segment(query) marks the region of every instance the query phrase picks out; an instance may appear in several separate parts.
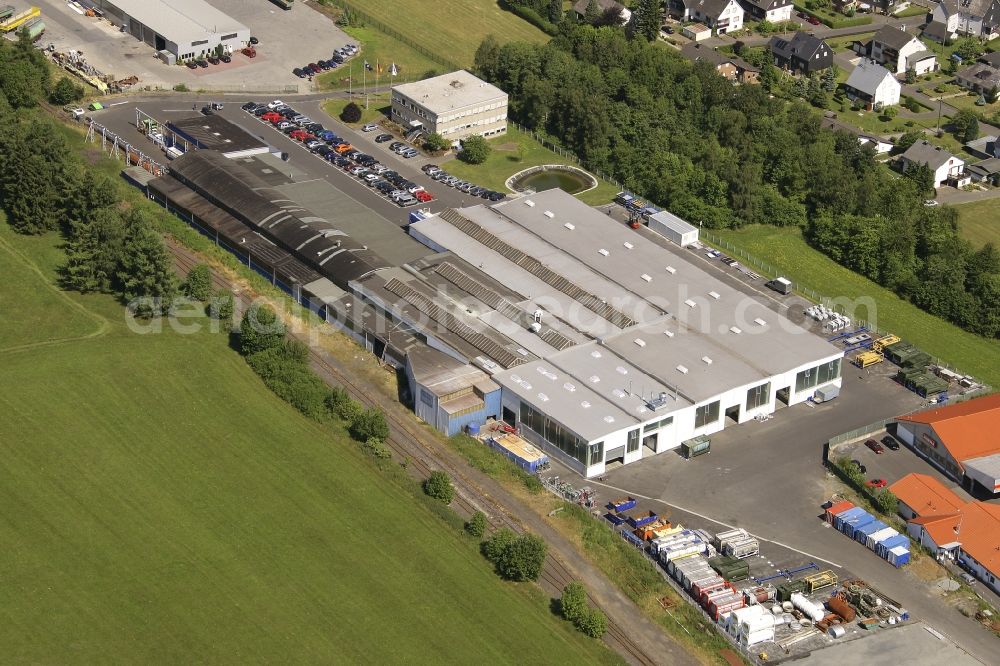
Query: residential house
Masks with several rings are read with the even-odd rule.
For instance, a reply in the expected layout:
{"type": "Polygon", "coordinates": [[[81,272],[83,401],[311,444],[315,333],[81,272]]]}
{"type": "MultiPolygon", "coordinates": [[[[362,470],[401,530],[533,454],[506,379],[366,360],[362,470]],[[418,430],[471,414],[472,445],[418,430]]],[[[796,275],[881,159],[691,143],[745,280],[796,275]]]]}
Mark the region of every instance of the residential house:
{"type": "Polygon", "coordinates": [[[824,70],[832,66],[833,62],[833,51],[823,40],[804,32],[796,32],[794,36],[789,40],[779,36],[772,37],[768,45],[777,67],[796,73],[810,74],[824,70]]]}
{"type": "Polygon", "coordinates": [[[737,0],[668,0],[668,10],[672,16],[685,21],[697,21],[712,29],[714,33],[719,35],[740,30],[743,26],[745,11],[737,0]]]}
{"type": "Polygon", "coordinates": [[[939,23],[944,25],[944,32],[948,35],[969,35],[987,40],[1000,36],[1000,0],[941,0],[932,13],[932,24],[939,23]]]}
{"type": "Polygon", "coordinates": [[[949,43],[957,39],[958,34],[948,29],[947,24],[936,21],[932,21],[924,25],[922,32],[924,38],[935,42],[941,44],[949,43]]]}
{"type": "Polygon", "coordinates": [[[791,20],[793,8],[793,4],[791,0],[741,0],[741,5],[749,16],[754,20],[759,21],[764,20],[774,23],[778,23],[791,20]]]}
{"type": "Polygon", "coordinates": [[[898,104],[900,100],[901,86],[899,82],[891,72],[873,61],[864,59],[852,71],[845,84],[845,90],[847,95],[851,100],[860,101],[870,110],[878,110],[882,108],[898,104]]]}
{"type": "Polygon", "coordinates": [[[994,186],[1000,185],[1000,158],[993,157],[971,164],[967,165],[965,172],[968,174],[972,182],[977,183],[985,182],[994,186]]]}
{"type": "Polygon", "coordinates": [[[993,590],[1000,593],[1000,506],[978,501],[966,501],[932,477],[921,474],[910,474],[888,487],[899,500],[899,513],[907,522],[907,532],[910,537],[933,552],[938,558],[955,560],[964,568],[993,590]]]}
{"type": "Polygon", "coordinates": [[[886,67],[890,71],[898,75],[912,69],[918,76],[933,71],[938,68],[935,54],[926,49],[925,45],[916,37],[893,26],[885,25],[875,33],[872,39],[867,45],[867,54],[870,58],[886,67]]]}
{"type": "MultiPolygon", "coordinates": [[[[1000,428],[1000,393],[900,417],[896,436],[969,491],[979,490],[991,496],[1000,493],[1000,438],[996,435],[1000,428]]],[[[910,162],[940,164],[942,170],[962,169],[962,161],[943,150],[921,141],[910,147],[901,158],[910,162]],[[955,160],[958,164],[941,163],[943,157],[955,160]]]]}
{"type": "MultiPolygon", "coordinates": [[[[620,22],[623,26],[631,20],[631,11],[620,3],[613,0],[597,0],[597,4],[601,15],[613,9],[618,10],[620,18],[620,22]]],[[[577,0],[574,4],[572,10],[577,20],[581,20],[585,17],[590,0],[577,0]]]]}
{"type": "Polygon", "coordinates": [[[681,50],[682,55],[694,62],[703,61],[712,64],[720,75],[729,80],[736,83],[755,83],[759,82],[760,69],[739,58],[721,53],[712,48],[696,43],[685,45],[681,50]]]}
{"type": "Polygon", "coordinates": [[[995,87],[1000,87],[1000,67],[981,60],[980,61],[957,71],[955,75],[956,82],[963,87],[986,96],[990,95],[995,87]]]}
{"type": "Polygon", "coordinates": [[[984,159],[995,158],[1000,158],[1000,143],[995,135],[986,135],[965,143],[964,146],[965,150],[972,155],[984,159]]]}
{"type": "Polygon", "coordinates": [[[890,152],[895,145],[891,142],[878,136],[870,135],[859,135],[858,138],[859,144],[863,145],[869,145],[874,149],[876,154],[886,154],[890,152]]]}
{"type": "Polygon", "coordinates": [[[697,43],[711,38],[712,34],[712,29],[700,23],[694,23],[684,26],[682,29],[682,35],[697,43]]]}

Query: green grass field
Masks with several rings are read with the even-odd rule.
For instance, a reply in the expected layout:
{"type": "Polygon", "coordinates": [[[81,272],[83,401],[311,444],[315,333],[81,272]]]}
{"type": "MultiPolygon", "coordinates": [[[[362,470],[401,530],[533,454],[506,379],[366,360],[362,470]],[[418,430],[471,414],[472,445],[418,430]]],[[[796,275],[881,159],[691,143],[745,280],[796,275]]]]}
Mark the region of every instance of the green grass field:
{"type": "Polygon", "coordinates": [[[955,367],[995,386],[1000,386],[1000,341],[987,339],[968,333],[945,321],[924,312],[888,290],[841,266],[806,244],[798,228],[752,226],[738,230],[711,232],[759,259],[777,267],[799,286],[808,288],[830,297],[845,297],[850,299],[868,296],[874,299],[878,309],[873,316],[863,311],[859,313],[861,318],[876,319],[879,328],[890,331],[955,367]]]}
{"type": "Polygon", "coordinates": [[[360,51],[348,64],[322,74],[317,79],[320,90],[346,90],[350,88],[360,92],[365,85],[374,87],[377,83],[382,86],[393,85],[421,79],[431,72],[445,73],[446,68],[442,65],[379,31],[371,27],[344,27],[345,31],[359,43],[360,51]],[[363,65],[366,59],[373,67],[382,66],[382,71],[378,76],[373,72],[365,72],[363,65]],[[392,62],[397,65],[398,75],[394,77],[388,75],[392,62]],[[353,79],[353,84],[349,83],[348,79],[353,79]]]}
{"type": "MultiPolygon", "coordinates": [[[[378,123],[389,118],[390,105],[388,94],[370,95],[368,107],[366,110],[364,98],[354,100],[362,110],[362,119],[357,123],[343,123],[351,127],[357,129],[368,123],[378,123]]],[[[323,101],[322,107],[327,114],[339,120],[344,108],[352,100],[336,99],[323,101]]]]}
{"type": "Polygon", "coordinates": [[[547,42],[550,36],[514,14],[502,10],[495,0],[436,0],[430,3],[423,0],[352,0],[349,3],[432,52],[441,52],[443,56],[461,66],[468,67],[472,65],[476,49],[487,35],[492,33],[503,43],[512,41],[547,42]]]}
{"type": "MultiPolygon", "coordinates": [[[[511,175],[528,168],[544,164],[567,164],[569,161],[541,144],[529,135],[509,125],[506,135],[491,139],[490,144],[493,149],[486,162],[477,166],[455,159],[442,163],[442,167],[450,173],[460,178],[484,187],[503,192],[509,192],[504,183],[511,175]]],[[[618,190],[614,185],[605,181],[599,180],[598,188],[577,195],[579,199],[591,205],[601,205],[611,202],[618,190]]]]}
{"type": "Polygon", "coordinates": [[[996,199],[986,199],[980,201],[961,204],[954,206],[959,214],[959,220],[960,230],[963,236],[978,246],[991,242],[1000,249],[1000,202],[996,199]]]}
{"type": "Polygon", "coordinates": [[[611,663],[617,657],[550,614],[547,601],[536,587],[501,584],[471,543],[392,478],[376,471],[342,432],[308,421],[268,392],[220,334],[132,333],[125,325],[123,308],[110,298],[51,294],[54,239],[21,239],[0,224],[0,240],[15,247],[38,266],[41,274],[5,262],[23,277],[13,282],[6,270],[2,302],[37,310],[36,339],[92,332],[96,324],[86,319],[66,325],[67,299],[84,304],[95,321],[107,320],[109,331],[104,337],[63,342],[37,350],[0,351],[5,380],[0,387],[0,451],[2,523],[0,644],[9,663],[444,663],[611,663]],[[23,288],[45,297],[24,299],[23,288]]]}

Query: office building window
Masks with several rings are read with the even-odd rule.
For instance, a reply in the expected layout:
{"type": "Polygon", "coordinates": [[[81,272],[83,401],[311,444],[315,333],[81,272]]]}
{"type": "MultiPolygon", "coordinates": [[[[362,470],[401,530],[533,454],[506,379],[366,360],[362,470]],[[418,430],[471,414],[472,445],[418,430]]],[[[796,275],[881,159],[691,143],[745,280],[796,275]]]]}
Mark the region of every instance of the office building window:
{"type": "Polygon", "coordinates": [[[227,40],[233,39],[237,37],[237,33],[230,33],[232,34],[223,35],[220,39],[224,41],[227,40]]]}
{"type": "Polygon", "coordinates": [[[633,453],[639,449],[639,435],[640,431],[637,427],[636,429],[629,431],[627,437],[627,453],[633,453]]]}
{"type": "Polygon", "coordinates": [[[643,428],[643,433],[646,434],[653,432],[661,428],[673,424],[673,416],[658,421],[646,424],[643,428]]]}
{"type": "Polygon", "coordinates": [[[839,378],[841,373],[841,359],[838,358],[827,363],[820,364],[819,366],[799,372],[796,377],[796,392],[803,391],[839,378]]]}
{"type": "Polygon", "coordinates": [[[770,396],[770,383],[769,382],[760,386],[749,389],[747,393],[746,409],[748,411],[767,404],[770,396]]]}
{"type": "Polygon", "coordinates": [[[717,421],[719,417],[720,405],[720,400],[715,402],[697,407],[696,409],[695,428],[699,428],[708,425],[717,421]]]}
{"type": "Polygon", "coordinates": [[[580,439],[570,430],[566,428],[556,421],[547,417],[541,412],[522,402],[520,408],[519,419],[522,426],[528,428],[560,450],[586,465],[596,464],[590,460],[599,461],[603,458],[603,443],[588,445],[586,441],[580,439]]]}

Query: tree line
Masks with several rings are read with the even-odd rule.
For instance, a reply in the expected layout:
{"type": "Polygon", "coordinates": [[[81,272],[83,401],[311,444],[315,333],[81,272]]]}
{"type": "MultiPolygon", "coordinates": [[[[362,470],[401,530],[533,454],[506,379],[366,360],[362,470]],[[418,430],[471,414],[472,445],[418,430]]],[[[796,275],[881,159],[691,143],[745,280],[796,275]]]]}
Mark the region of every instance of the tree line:
{"type": "Polygon", "coordinates": [[[154,314],[176,295],[178,284],[163,242],[141,210],[122,202],[118,184],[88,168],[74,151],[60,125],[33,109],[48,95],[66,95],[65,78],[53,87],[46,57],[23,36],[15,43],[0,41],[0,200],[10,226],[19,233],[37,235],[58,231],[66,240],[67,261],[62,271],[64,286],[78,291],[113,293],[126,302],[142,299],[136,310],[141,314],[154,314]]]}
{"type": "Polygon", "coordinates": [[[1000,334],[1000,263],[992,247],[978,251],[959,236],[954,210],[924,206],[923,201],[929,194],[929,172],[915,168],[903,178],[876,162],[873,148],[861,146],[853,134],[820,128],[820,116],[804,102],[773,98],[758,85],[733,86],[705,62],[690,62],[679,55],[618,28],[599,28],[565,22],[549,44],[509,43],[502,46],[489,35],[476,53],[475,70],[510,95],[510,117],[578,155],[588,168],[604,171],[635,191],[693,223],[712,228],[734,228],[751,223],[802,227],[813,245],[849,267],[864,263],[864,274],[933,313],[989,338],[1000,334]]]}

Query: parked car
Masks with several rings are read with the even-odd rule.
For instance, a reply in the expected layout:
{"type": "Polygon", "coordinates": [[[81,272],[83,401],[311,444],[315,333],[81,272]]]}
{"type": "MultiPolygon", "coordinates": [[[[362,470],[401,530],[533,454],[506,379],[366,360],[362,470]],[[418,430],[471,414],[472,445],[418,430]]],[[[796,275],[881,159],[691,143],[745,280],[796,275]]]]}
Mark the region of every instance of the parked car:
{"type": "Polygon", "coordinates": [[[224,108],[224,104],[220,102],[213,102],[212,101],[211,106],[213,110],[221,110],[224,108]]]}
{"type": "Polygon", "coordinates": [[[258,38],[254,36],[250,36],[249,40],[249,44],[254,45],[255,45],[259,44],[259,40],[258,38]]]}
{"type": "Polygon", "coordinates": [[[322,142],[317,139],[313,138],[305,142],[305,145],[308,149],[313,150],[320,147],[326,145],[322,142]]]}
{"type": "Polygon", "coordinates": [[[362,129],[363,132],[370,132],[378,130],[379,128],[377,124],[372,124],[370,123],[363,126],[362,129]]]}
{"type": "Polygon", "coordinates": [[[870,439],[865,442],[865,446],[867,447],[875,453],[880,454],[884,453],[884,448],[880,443],[873,439],[870,439]]]}
{"type": "Polygon", "coordinates": [[[256,108],[257,104],[254,102],[247,102],[247,103],[242,104],[241,109],[245,111],[251,111],[252,109],[256,108]]]}
{"type": "Polygon", "coordinates": [[[284,102],[283,101],[279,99],[280,100],[272,100],[274,101],[268,103],[267,105],[269,109],[275,109],[275,108],[280,106],[284,106],[284,102]]]}
{"type": "Polygon", "coordinates": [[[220,58],[220,60],[224,63],[229,63],[233,60],[229,54],[223,54],[220,58]]]}
{"type": "Polygon", "coordinates": [[[890,435],[887,435],[881,439],[881,443],[887,448],[894,451],[899,450],[900,447],[898,442],[895,438],[890,435]]]}
{"type": "Polygon", "coordinates": [[[425,203],[429,202],[433,200],[433,196],[428,192],[423,190],[414,193],[414,195],[420,202],[425,203]]]}
{"type": "Polygon", "coordinates": [[[860,473],[865,474],[867,473],[867,468],[860,460],[855,459],[851,461],[853,465],[860,473]]]}
{"type": "Polygon", "coordinates": [[[196,61],[198,67],[204,68],[208,68],[209,64],[210,63],[206,60],[202,59],[196,61]]]}
{"type": "Polygon", "coordinates": [[[807,19],[808,22],[813,25],[819,25],[821,24],[820,20],[813,16],[809,16],[807,19]]]}
{"type": "Polygon", "coordinates": [[[418,156],[419,152],[416,150],[411,148],[401,152],[401,154],[404,158],[409,159],[418,156]]]}
{"type": "Polygon", "coordinates": [[[304,78],[307,76],[304,71],[300,68],[294,68],[292,71],[293,74],[299,78],[304,78]]]}
{"type": "Polygon", "coordinates": [[[209,55],[207,58],[208,62],[213,65],[217,65],[220,64],[221,60],[217,57],[213,55],[209,55]]]}
{"type": "Polygon", "coordinates": [[[392,140],[393,136],[390,134],[381,134],[375,137],[375,143],[383,143],[392,140]]]}
{"type": "Polygon", "coordinates": [[[190,60],[185,63],[188,68],[193,70],[198,68],[198,65],[196,61],[190,60]]]}
{"type": "Polygon", "coordinates": [[[215,113],[214,112],[210,106],[206,105],[201,108],[201,113],[205,115],[212,115],[215,113]]]}
{"type": "Polygon", "coordinates": [[[865,485],[870,488],[879,489],[884,488],[887,484],[887,480],[880,478],[876,479],[871,479],[865,482],[865,485]]]}
{"type": "Polygon", "coordinates": [[[440,171],[440,167],[436,165],[432,164],[427,164],[423,166],[422,165],[421,170],[426,174],[430,175],[438,171],[440,171]]]}
{"type": "Polygon", "coordinates": [[[396,141],[389,145],[389,149],[394,151],[402,147],[406,147],[404,143],[399,141],[396,141]]]}

